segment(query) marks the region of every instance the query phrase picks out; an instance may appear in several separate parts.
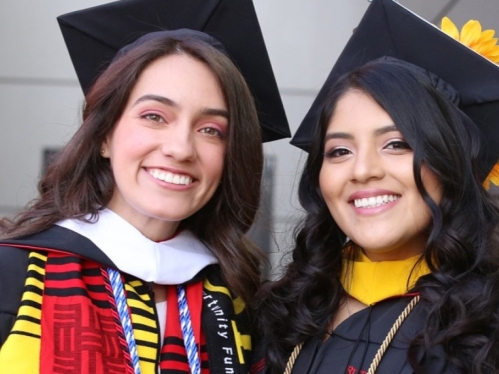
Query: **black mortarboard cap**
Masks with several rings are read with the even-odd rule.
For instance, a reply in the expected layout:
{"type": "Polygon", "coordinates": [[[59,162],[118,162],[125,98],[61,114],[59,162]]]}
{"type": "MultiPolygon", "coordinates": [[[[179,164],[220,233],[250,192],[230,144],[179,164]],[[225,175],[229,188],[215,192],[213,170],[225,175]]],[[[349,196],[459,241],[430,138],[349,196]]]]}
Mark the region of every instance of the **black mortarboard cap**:
{"type": "Polygon", "coordinates": [[[490,171],[499,158],[499,66],[490,61],[446,34],[436,27],[392,0],[373,0],[333,68],[320,92],[291,140],[292,144],[308,152],[313,130],[318,122],[322,103],[329,87],[342,75],[370,61],[385,56],[391,56],[418,66],[438,76],[457,90],[460,96],[460,109],[469,116],[483,132],[484,146],[482,153],[482,166],[486,171],[490,171]]]}
{"type": "Polygon", "coordinates": [[[86,93],[100,74],[109,64],[120,49],[148,33],[165,30],[189,29],[203,32],[217,39],[224,46],[225,51],[244,76],[254,96],[265,141],[270,141],[291,136],[284,109],[252,0],[120,0],[59,16],[58,21],[82,89],[86,93]]]}

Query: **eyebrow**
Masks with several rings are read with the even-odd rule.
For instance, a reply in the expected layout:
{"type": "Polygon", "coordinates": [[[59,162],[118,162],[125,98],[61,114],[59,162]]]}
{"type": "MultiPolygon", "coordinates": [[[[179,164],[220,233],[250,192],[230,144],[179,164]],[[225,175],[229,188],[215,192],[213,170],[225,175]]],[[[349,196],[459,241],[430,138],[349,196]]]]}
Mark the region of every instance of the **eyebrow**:
{"type": "MultiPolygon", "coordinates": [[[[134,102],[133,106],[145,101],[156,101],[160,103],[177,109],[180,108],[179,104],[172,100],[166,97],[157,95],[147,94],[149,95],[144,95],[139,98],[134,102]]],[[[207,116],[219,116],[224,118],[229,119],[229,115],[228,111],[224,109],[210,108],[206,108],[201,110],[201,114],[207,116]]]]}
{"type": "Polygon", "coordinates": [[[229,117],[229,113],[227,110],[221,109],[209,108],[207,108],[201,111],[202,116],[203,115],[210,116],[218,116],[226,118],[228,121],[229,117]]]}
{"type": "Polygon", "coordinates": [[[144,95],[137,99],[133,104],[133,106],[135,106],[140,103],[146,101],[156,101],[162,104],[176,108],[180,106],[172,100],[166,97],[157,95],[147,94],[149,95],[144,95]]]}
{"type": "Polygon", "coordinates": [[[383,135],[387,133],[392,132],[399,131],[397,127],[394,125],[389,125],[375,130],[374,132],[374,136],[378,136],[383,135]]]}
{"type": "MultiPolygon", "coordinates": [[[[325,141],[329,140],[330,139],[344,139],[351,140],[355,138],[352,134],[344,132],[334,132],[332,133],[327,133],[325,137],[325,141]]],[[[399,131],[397,127],[394,125],[389,125],[378,129],[374,130],[373,134],[376,138],[377,137],[390,132],[399,131]]]]}

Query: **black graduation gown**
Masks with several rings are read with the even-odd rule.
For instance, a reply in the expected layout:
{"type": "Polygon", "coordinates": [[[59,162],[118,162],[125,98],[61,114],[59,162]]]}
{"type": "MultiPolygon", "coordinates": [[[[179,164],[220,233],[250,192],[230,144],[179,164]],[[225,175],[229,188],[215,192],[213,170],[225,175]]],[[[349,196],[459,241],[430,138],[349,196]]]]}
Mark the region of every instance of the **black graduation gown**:
{"type": "MultiPolygon", "coordinates": [[[[402,297],[385,300],[354,314],[340,324],[325,342],[322,337],[313,338],[306,342],[294,365],[292,374],[362,374],[367,372],[371,363],[387,334],[398,317],[413,297],[402,297]]],[[[377,374],[410,374],[414,372],[407,358],[407,350],[411,340],[417,333],[423,325],[425,316],[424,305],[420,303],[413,310],[401,326],[384,355],[376,371],[377,374]]],[[[460,372],[447,361],[441,347],[437,347],[424,357],[419,356],[418,360],[428,374],[452,374],[460,372]]]]}
{"type": "MultiPolygon", "coordinates": [[[[44,231],[18,239],[6,240],[0,240],[0,349],[8,338],[17,318],[26,280],[29,261],[29,255],[32,250],[41,251],[71,253],[95,262],[103,267],[118,268],[107,255],[103,252],[89,239],[71,230],[58,226],[54,226],[44,231]]],[[[236,313],[233,304],[233,299],[225,295],[223,291],[216,290],[210,291],[203,290],[207,296],[203,297],[202,325],[206,338],[206,350],[208,354],[210,371],[214,374],[224,372],[247,373],[251,351],[241,347],[241,354],[236,356],[239,348],[238,342],[234,341],[237,331],[237,337],[241,334],[249,336],[251,324],[247,313],[236,313]],[[222,323],[224,327],[222,333],[218,332],[222,323]],[[218,303],[212,307],[208,306],[209,303],[218,303]],[[243,356],[242,360],[234,358],[243,356]],[[223,322],[219,321],[223,314],[223,322]]],[[[226,289],[221,278],[219,266],[215,264],[207,266],[188,282],[193,282],[207,279],[218,288],[226,289]]],[[[136,277],[126,275],[131,282],[136,277]]],[[[163,355],[157,358],[163,360],[163,355]]],[[[154,308],[152,301],[150,306],[154,308]]]]}

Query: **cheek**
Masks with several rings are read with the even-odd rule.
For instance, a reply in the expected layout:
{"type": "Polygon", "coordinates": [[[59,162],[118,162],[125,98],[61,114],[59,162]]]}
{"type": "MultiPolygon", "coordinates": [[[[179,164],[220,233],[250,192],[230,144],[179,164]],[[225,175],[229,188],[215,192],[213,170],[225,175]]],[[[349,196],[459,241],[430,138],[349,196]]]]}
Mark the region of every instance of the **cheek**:
{"type": "Polygon", "coordinates": [[[337,224],[341,226],[345,219],[346,215],[345,207],[340,204],[341,191],[341,187],[338,182],[337,178],[334,178],[332,174],[327,170],[321,170],[319,178],[319,185],[322,197],[327,207],[329,212],[333,219],[337,224]]]}
{"type": "Polygon", "coordinates": [[[319,184],[320,190],[325,201],[328,206],[335,203],[338,197],[339,193],[339,189],[338,180],[334,178],[333,173],[326,168],[322,168],[319,177],[319,184]]]}
{"type": "Polygon", "coordinates": [[[325,199],[325,196],[328,192],[328,180],[327,171],[326,171],[323,166],[320,171],[319,178],[318,183],[319,181],[319,187],[322,194],[325,199]]]}
{"type": "Polygon", "coordinates": [[[147,135],[140,131],[133,131],[125,132],[116,132],[113,137],[108,143],[110,147],[111,154],[111,158],[115,158],[117,162],[130,162],[133,160],[137,160],[142,157],[143,157],[153,150],[157,149],[160,145],[158,138],[147,135]]]}
{"type": "Polygon", "coordinates": [[[225,147],[221,147],[219,148],[211,149],[204,152],[204,166],[205,170],[215,178],[220,179],[224,171],[225,163],[225,147]]]}

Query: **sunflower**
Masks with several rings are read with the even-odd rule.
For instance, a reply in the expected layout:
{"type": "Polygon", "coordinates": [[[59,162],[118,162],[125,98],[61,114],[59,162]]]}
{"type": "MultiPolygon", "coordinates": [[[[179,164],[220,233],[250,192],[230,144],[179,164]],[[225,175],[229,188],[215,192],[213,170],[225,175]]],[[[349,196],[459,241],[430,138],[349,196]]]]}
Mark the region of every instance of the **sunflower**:
{"type": "Polygon", "coordinates": [[[499,186],[499,164],[496,163],[491,171],[483,183],[484,188],[488,191],[490,187],[490,183],[494,184],[495,186],[499,186]]]}
{"type": "Polygon", "coordinates": [[[497,46],[498,38],[494,38],[495,31],[490,29],[482,31],[482,27],[479,21],[473,20],[468,21],[462,28],[460,33],[456,25],[447,17],[443,17],[441,24],[441,30],[453,38],[459,41],[491,61],[495,63],[499,63],[499,44],[497,46]]]}
{"type": "MultiPolygon", "coordinates": [[[[482,31],[482,27],[479,21],[475,20],[468,21],[462,28],[460,32],[456,25],[447,17],[443,17],[441,24],[441,28],[443,32],[495,63],[499,63],[499,44],[497,46],[498,38],[494,38],[495,32],[494,30],[488,30],[482,31]]],[[[492,170],[487,177],[483,184],[484,188],[488,190],[491,183],[499,187],[499,163],[494,165],[492,170]]]]}

